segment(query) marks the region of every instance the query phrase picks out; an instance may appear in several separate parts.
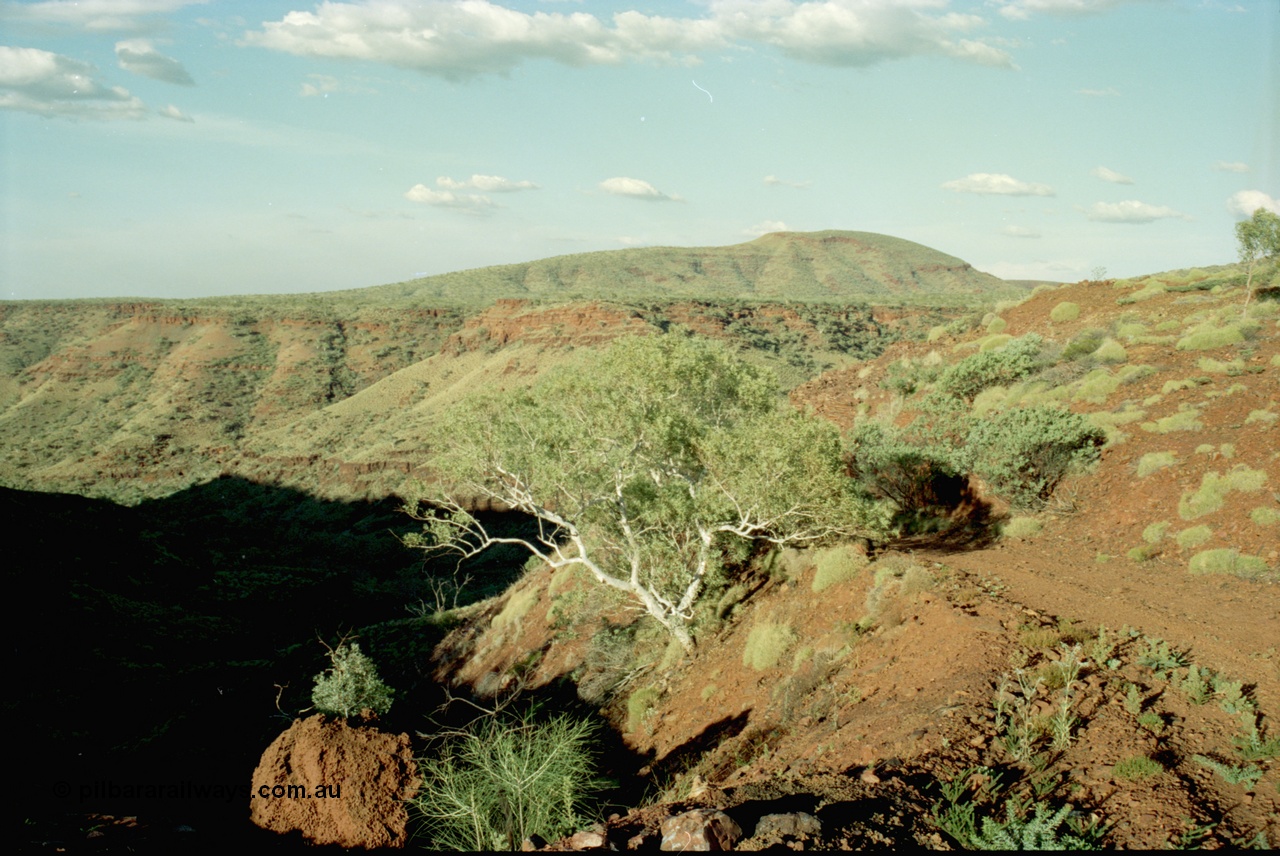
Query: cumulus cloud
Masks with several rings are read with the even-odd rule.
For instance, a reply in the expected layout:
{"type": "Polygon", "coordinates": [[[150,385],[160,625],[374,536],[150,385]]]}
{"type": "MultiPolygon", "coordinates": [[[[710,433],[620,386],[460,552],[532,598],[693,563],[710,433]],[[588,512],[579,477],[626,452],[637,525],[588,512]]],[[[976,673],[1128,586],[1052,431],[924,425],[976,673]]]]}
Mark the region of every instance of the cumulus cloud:
{"type": "Polygon", "coordinates": [[[1091,171],[1091,175],[1108,182],[1129,185],[1134,184],[1134,180],[1130,177],[1103,166],[1098,166],[1091,171]]]}
{"type": "Polygon", "coordinates": [[[779,220],[764,220],[753,225],[743,230],[743,234],[753,238],[759,237],[769,233],[790,231],[787,224],[779,220]]]}
{"type": "Polygon", "coordinates": [[[455,208],[476,213],[482,212],[497,207],[492,201],[483,195],[473,194],[458,194],[448,190],[434,190],[420,183],[415,185],[404,194],[405,198],[413,202],[439,207],[455,208]]]}
{"type": "Polygon", "coordinates": [[[1162,219],[1189,219],[1186,215],[1166,206],[1156,206],[1134,200],[1129,200],[1116,203],[1095,203],[1087,212],[1088,219],[1103,222],[1143,224],[1162,219]]]}
{"type": "Polygon", "coordinates": [[[473,189],[485,192],[511,192],[534,189],[540,189],[539,185],[531,181],[515,181],[499,176],[473,174],[469,179],[461,180],[456,180],[449,177],[440,177],[435,181],[439,187],[450,190],[462,190],[473,189]]]}
{"type": "Polygon", "coordinates": [[[165,82],[181,85],[194,85],[194,81],[181,62],[160,53],[148,39],[131,39],[115,43],[115,50],[118,63],[121,68],[136,74],[165,82]]]}
{"type": "Polygon", "coordinates": [[[680,197],[663,193],[648,182],[638,179],[626,177],[613,177],[600,182],[599,186],[601,190],[611,194],[652,201],[679,201],[680,197]]]}
{"type": "Polygon", "coordinates": [[[184,122],[194,122],[194,119],[180,110],[180,109],[173,105],[169,105],[156,112],[163,117],[184,122]]]}
{"type": "Polygon", "coordinates": [[[18,3],[10,2],[0,5],[0,17],[46,24],[66,25],[93,31],[131,31],[145,28],[150,18],[174,12],[186,6],[206,4],[210,0],[41,0],[33,3],[18,3]]]}
{"type": "Polygon", "coordinates": [[[981,194],[1023,196],[1052,196],[1056,194],[1049,185],[1022,181],[1005,174],[974,173],[964,178],[945,182],[940,186],[951,191],[981,194]]]}
{"type": "Polygon", "coordinates": [[[1042,237],[1040,232],[1031,228],[1014,225],[1008,225],[1002,230],[1002,234],[1012,237],[1021,238],[1034,239],[1042,237]]]}
{"type": "Polygon", "coordinates": [[[1228,210],[1233,214],[1243,218],[1250,218],[1257,209],[1264,209],[1273,213],[1280,214],[1280,201],[1264,192],[1257,190],[1247,190],[1237,192],[1230,197],[1227,203],[1228,210]]]}
{"type": "Polygon", "coordinates": [[[613,65],[638,61],[694,64],[701,53],[743,45],[769,45],[796,59],[825,65],[866,66],[892,59],[920,55],[940,55],[978,64],[1012,67],[1011,56],[994,44],[968,36],[984,24],[979,16],[940,12],[938,0],[709,0],[701,17],[673,18],[624,9],[605,19],[587,12],[524,12],[484,0],[458,2],[394,0],[361,0],[357,2],[324,2],[314,11],[292,11],[245,34],[243,43],[305,56],[332,57],[381,62],[457,80],[490,73],[507,73],[528,60],[543,59],[573,66],[613,65]]]}
{"type": "Polygon", "coordinates": [[[102,119],[141,119],[149,112],[142,101],[122,87],[107,85],[95,79],[97,70],[91,65],[56,53],[34,48],[0,46],[0,109],[9,109],[51,117],[102,119]]]}
{"type": "Polygon", "coordinates": [[[802,181],[795,181],[785,180],[773,175],[768,175],[764,177],[763,182],[766,186],[783,186],[800,189],[804,189],[809,187],[814,183],[810,180],[802,181]]]}
{"type": "Polygon", "coordinates": [[[1012,20],[1026,20],[1034,14],[1071,15],[1098,14],[1130,0],[995,0],[1001,15],[1012,20]]]}
{"type": "Polygon", "coordinates": [[[1251,171],[1249,165],[1242,162],[1230,162],[1218,161],[1212,166],[1215,171],[1235,173],[1247,173],[1251,171]]]}

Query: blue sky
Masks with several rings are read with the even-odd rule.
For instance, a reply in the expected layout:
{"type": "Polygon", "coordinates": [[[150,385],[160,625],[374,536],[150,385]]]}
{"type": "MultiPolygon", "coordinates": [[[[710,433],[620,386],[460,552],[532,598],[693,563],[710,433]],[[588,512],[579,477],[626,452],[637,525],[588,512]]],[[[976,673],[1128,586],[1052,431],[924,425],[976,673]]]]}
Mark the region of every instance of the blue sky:
{"type": "Polygon", "coordinates": [[[1259,206],[1277,210],[1280,184],[1280,4],[1270,0],[978,0],[811,0],[576,2],[569,0],[355,0],[351,2],[199,0],[0,1],[0,299],[300,292],[369,286],[453,270],[624,246],[736,244],[770,231],[844,229],[880,232],[928,244],[1002,277],[1076,280],[1103,266],[1112,277],[1234,260],[1233,224],[1259,206]]]}

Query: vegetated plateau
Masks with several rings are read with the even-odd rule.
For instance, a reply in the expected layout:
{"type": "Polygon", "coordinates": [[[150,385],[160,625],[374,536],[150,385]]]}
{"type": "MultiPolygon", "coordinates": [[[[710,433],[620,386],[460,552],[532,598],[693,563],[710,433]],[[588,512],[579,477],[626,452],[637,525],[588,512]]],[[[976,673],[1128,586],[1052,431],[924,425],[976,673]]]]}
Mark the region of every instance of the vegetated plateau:
{"type": "MultiPolygon", "coordinates": [[[[866,233],[780,233],[732,248],[631,250],[570,256],[335,294],[210,299],[0,303],[0,495],[20,544],[9,564],[30,585],[14,645],[20,679],[5,708],[27,737],[18,751],[15,840],[80,842],[95,828],[129,846],[162,845],[176,823],[212,840],[250,837],[245,800],[173,802],[90,791],[85,801],[58,799],[57,782],[194,781],[244,787],[261,751],[312,699],[313,680],[342,641],[356,641],[395,695],[380,727],[418,735],[466,728],[460,699],[528,716],[534,702],[593,724],[594,770],[577,780],[584,828],[594,813],[620,847],[679,806],[717,805],[739,821],[748,837],[763,813],[802,810],[821,821],[805,846],[993,847],[1006,842],[1134,847],[1256,845],[1280,841],[1280,594],[1280,284],[1275,265],[1227,265],[1063,285],[1008,284],[918,244],[866,233]],[[577,390],[636,336],[673,342],[664,371],[717,364],[740,384],[734,419],[673,437],[703,457],[663,457],[674,479],[744,472],[742,448],[768,453],[756,420],[793,412],[794,430],[832,439],[843,491],[863,505],[860,517],[787,545],[783,528],[720,533],[701,554],[685,536],[725,517],[720,501],[676,502],[659,478],[625,504],[650,514],[634,554],[692,639],[685,645],[636,592],[605,584],[583,563],[539,561],[517,542],[568,547],[573,531],[499,494],[452,492],[460,504],[402,513],[402,498],[444,496],[452,473],[433,466],[466,438],[507,436],[473,420],[479,390],[529,416],[525,424],[564,438],[577,390]],[[706,568],[688,603],[669,587],[706,568]]],[[[580,520],[593,556],[626,556],[627,529],[594,506],[580,520]]],[[[421,841],[444,843],[448,830],[427,824],[421,841]]],[[[749,483],[733,495],[740,508],[754,500],[749,483]]],[[[676,422],[692,426],[707,395],[676,422]]],[[[565,497],[537,507],[567,514],[565,497]]]]}

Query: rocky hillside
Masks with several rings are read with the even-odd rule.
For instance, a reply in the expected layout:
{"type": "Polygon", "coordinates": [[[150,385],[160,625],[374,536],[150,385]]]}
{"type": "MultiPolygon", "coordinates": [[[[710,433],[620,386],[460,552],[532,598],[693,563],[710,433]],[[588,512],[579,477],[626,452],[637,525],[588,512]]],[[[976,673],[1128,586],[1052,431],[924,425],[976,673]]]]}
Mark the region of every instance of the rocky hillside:
{"type": "Polygon", "coordinates": [[[622,334],[675,328],[731,339],[794,385],[828,368],[875,355],[890,341],[954,316],[967,304],[1021,292],[950,257],[901,240],[861,233],[783,233],[734,247],[598,253],[467,272],[407,284],[331,294],[176,301],[80,301],[0,303],[0,484],[32,490],[58,490],[136,502],[226,474],[281,481],[333,496],[383,496],[428,456],[415,434],[419,416],[478,386],[524,383],[574,350],[594,347],[622,334]],[[931,309],[926,300],[958,306],[931,309]]]}

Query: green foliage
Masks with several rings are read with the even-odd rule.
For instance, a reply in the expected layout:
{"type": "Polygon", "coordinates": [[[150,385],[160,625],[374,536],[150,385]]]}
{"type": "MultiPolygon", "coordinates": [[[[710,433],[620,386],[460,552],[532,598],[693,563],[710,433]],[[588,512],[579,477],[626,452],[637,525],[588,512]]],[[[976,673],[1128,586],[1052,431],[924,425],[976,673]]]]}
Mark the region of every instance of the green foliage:
{"type": "Polygon", "coordinates": [[[1264,558],[1242,554],[1236,548],[1222,548],[1203,551],[1192,557],[1189,564],[1189,571],[1194,574],[1228,574],[1247,579],[1255,579],[1265,575],[1270,571],[1270,567],[1264,558]]]}
{"type": "Polygon", "coordinates": [[[1261,777],[1263,771],[1252,764],[1245,766],[1228,765],[1206,756],[1197,754],[1192,757],[1201,766],[1213,771],[1228,784],[1241,784],[1245,786],[1245,792],[1251,791],[1261,777]]]}
{"type": "Polygon", "coordinates": [[[987,481],[995,491],[1016,507],[1033,508],[1043,504],[1060,481],[1071,471],[1096,461],[1106,434],[1083,416],[1062,410],[1044,407],[1028,407],[1001,412],[976,422],[969,434],[967,444],[975,472],[987,481]]]}
{"type": "Polygon", "coordinates": [[[1144,530],[1142,536],[1143,540],[1148,544],[1155,544],[1162,540],[1170,526],[1169,521],[1159,521],[1149,525],[1144,530]]]}
{"type": "Polygon", "coordinates": [[[1166,467],[1171,466],[1177,462],[1177,455],[1173,452],[1164,451],[1144,454],[1137,463],[1137,475],[1141,478],[1166,467]]]}
{"type": "Polygon", "coordinates": [[[323,713],[348,718],[360,714],[362,710],[369,709],[378,714],[385,714],[391,708],[394,692],[378,676],[376,668],[371,659],[361,652],[358,643],[342,644],[330,652],[331,668],[315,676],[312,698],[314,706],[323,713]]]}
{"type": "Polygon", "coordinates": [[[1153,433],[1164,434],[1179,431],[1196,431],[1204,429],[1204,424],[1199,420],[1200,412],[1194,408],[1189,408],[1154,421],[1141,423],[1141,429],[1153,433]]]}
{"type": "Polygon", "coordinates": [[[840,437],[831,423],[780,406],[776,380],[715,342],[673,335],[620,338],[594,360],[547,373],[531,390],[471,396],[439,417],[433,430],[439,454],[432,462],[450,494],[437,501],[454,514],[424,513],[411,497],[408,509],[436,528],[420,546],[472,555],[495,543],[471,516],[463,514],[457,497],[484,497],[535,517],[543,525],[539,536],[520,543],[554,568],[579,563],[598,581],[632,595],[687,648],[693,647],[688,618],[707,585],[719,577],[742,542],[766,538],[778,544],[803,544],[838,535],[880,531],[887,521],[877,503],[857,493],[845,473],[840,437]]]}
{"type": "Polygon", "coordinates": [[[782,656],[795,642],[797,637],[789,624],[765,621],[754,626],[749,634],[743,653],[743,664],[759,671],[771,668],[777,665],[782,656]]]}
{"type": "Polygon", "coordinates": [[[1004,537],[1022,539],[1028,539],[1042,532],[1043,526],[1039,520],[1033,517],[1014,517],[1007,521],[1001,528],[1001,533],[1004,537]]]}
{"type": "Polygon", "coordinates": [[[1255,492],[1260,491],[1267,479],[1266,472],[1259,470],[1254,470],[1246,466],[1238,465],[1225,475],[1216,471],[1210,471],[1203,474],[1200,487],[1193,491],[1186,492],[1179,500],[1179,514],[1185,520],[1191,520],[1216,511],[1223,507],[1226,495],[1232,491],[1255,492]]]}
{"type": "Polygon", "coordinates": [[[1114,775],[1120,778],[1131,780],[1144,780],[1158,775],[1164,772],[1165,768],[1157,761],[1145,755],[1139,755],[1126,758],[1118,762],[1113,769],[1114,775]]]}
{"type": "Polygon", "coordinates": [[[1251,521],[1260,526],[1273,526],[1280,523],[1280,510],[1267,506],[1260,506],[1251,510],[1250,515],[1251,521]]]}
{"type": "Polygon", "coordinates": [[[527,716],[506,722],[493,716],[442,738],[442,745],[418,762],[423,781],[414,805],[424,822],[423,833],[430,847],[462,851],[519,850],[522,841],[535,834],[551,841],[560,838],[591,822],[584,812],[590,795],[605,783],[594,774],[595,764],[590,745],[597,728],[592,722],[560,716],[541,723],[527,716]]]}
{"type": "Polygon", "coordinates": [[[1239,325],[1229,325],[1222,327],[1208,325],[1196,329],[1179,339],[1176,345],[1176,350],[1197,350],[1216,349],[1244,342],[1244,335],[1239,325]]]}
{"type": "Polygon", "coordinates": [[[1016,339],[1012,339],[998,349],[983,351],[965,358],[943,372],[938,381],[938,389],[945,394],[971,401],[981,391],[994,385],[1006,385],[1030,374],[1040,367],[1040,356],[1044,343],[1042,337],[1033,332],[1016,339]]]}
{"type": "Polygon", "coordinates": [[[815,574],[811,587],[813,592],[820,593],[831,586],[854,579],[868,564],[866,557],[848,545],[839,545],[818,550],[814,556],[815,574]]]}
{"type": "Polygon", "coordinates": [[[649,686],[638,689],[629,696],[627,702],[627,729],[629,733],[638,734],[643,726],[653,708],[661,696],[661,691],[656,687],[649,686]]]}
{"type": "Polygon", "coordinates": [[[1145,648],[1136,659],[1137,664],[1152,670],[1155,675],[1162,678],[1177,668],[1185,667],[1187,662],[1185,653],[1172,648],[1163,640],[1157,638],[1145,637],[1145,648]]]}
{"type": "Polygon", "coordinates": [[[1178,547],[1184,550],[1199,546],[1209,541],[1212,537],[1212,529],[1208,525],[1203,524],[1185,529],[1179,532],[1175,539],[1178,547]]]}
{"type": "MultiPolygon", "coordinates": [[[[851,473],[861,489],[872,496],[888,500],[896,507],[895,522],[900,529],[912,530],[942,504],[941,489],[961,478],[966,469],[964,454],[942,434],[925,441],[919,428],[902,429],[876,422],[858,424],[849,439],[851,473]]],[[[920,428],[935,424],[935,420],[927,418],[920,420],[920,428]]],[[[957,422],[964,417],[954,414],[957,422]]]]}
{"type": "Polygon", "coordinates": [[[1073,338],[1064,349],[1060,358],[1067,361],[1074,361],[1094,354],[1106,339],[1106,330],[1094,328],[1083,331],[1073,338]]]}
{"type": "Polygon", "coordinates": [[[1062,323],[1074,320],[1078,318],[1080,313],[1080,308],[1078,304],[1071,302],[1060,302],[1050,311],[1050,320],[1055,323],[1062,323]]]}

